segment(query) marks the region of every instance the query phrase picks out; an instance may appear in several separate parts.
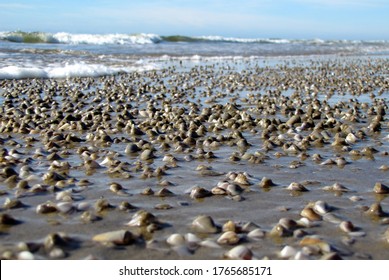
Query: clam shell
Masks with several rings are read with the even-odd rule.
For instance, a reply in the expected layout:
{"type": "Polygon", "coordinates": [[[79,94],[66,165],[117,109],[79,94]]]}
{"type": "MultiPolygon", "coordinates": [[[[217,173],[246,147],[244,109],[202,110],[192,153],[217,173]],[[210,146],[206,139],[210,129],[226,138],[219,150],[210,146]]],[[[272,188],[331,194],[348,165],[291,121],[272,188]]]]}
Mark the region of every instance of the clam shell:
{"type": "Polygon", "coordinates": [[[352,222],[350,221],[342,221],[339,225],[339,227],[342,231],[347,233],[355,231],[355,228],[352,222]]]}
{"type": "Polygon", "coordinates": [[[279,254],[281,258],[291,258],[295,256],[297,254],[298,250],[295,248],[291,246],[287,245],[280,251],[280,253],[279,254]]]}
{"type": "Polygon", "coordinates": [[[323,215],[327,213],[331,210],[329,206],[326,202],[319,200],[320,201],[316,201],[313,206],[313,210],[317,213],[321,215],[323,215]]]}
{"type": "Polygon", "coordinates": [[[169,236],[166,241],[169,245],[173,246],[177,246],[184,245],[186,242],[184,236],[180,234],[176,233],[174,233],[169,236]]]}
{"type": "Polygon", "coordinates": [[[236,183],[243,185],[250,185],[252,184],[249,180],[247,176],[248,175],[242,174],[244,173],[239,173],[235,178],[233,181],[236,183]]]}
{"type": "Polygon", "coordinates": [[[314,211],[313,208],[309,207],[307,207],[303,209],[300,214],[302,217],[306,217],[307,218],[311,221],[320,221],[322,219],[321,216],[314,211]]]}
{"type": "Polygon", "coordinates": [[[18,221],[18,220],[14,218],[10,215],[6,213],[1,213],[0,216],[0,225],[15,225],[20,223],[20,221],[18,221]]]}
{"type": "Polygon", "coordinates": [[[380,194],[389,194],[389,187],[379,182],[377,182],[374,186],[373,190],[374,190],[375,193],[380,194]]]}
{"type": "Polygon", "coordinates": [[[240,242],[240,237],[233,231],[226,231],[217,239],[217,243],[224,245],[225,244],[230,245],[234,245],[240,242]]]}
{"type": "Polygon", "coordinates": [[[309,191],[306,187],[299,183],[293,182],[287,187],[287,190],[302,192],[306,192],[309,191]]]}
{"type": "Polygon", "coordinates": [[[226,187],[226,191],[228,195],[233,196],[240,195],[244,190],[243,188],[236,184],[228,184],[227,189],[226,187]]]}
{"type": "Polygon", "coordinates": [[[174,193],[170,191],[170,190],[166,188],[163,188],[161,189],[155,193],[155,196],[161,197],[165,197],[174,196],[174,193]]]}
{"type": "Polygon", "coordinates": [[[367,214],[372,216],[381,217],[385,215],[385,212],[384,212],[380,203],[376,202],[377,203],[373,203],[367,211],[367,214]]]}
{"type": "Polygon", "coordinates": [[[196,217],[192,223],[192,227],[196,232],[201,233],[218,233],[220,230],[220,228],[215,224],[213,220],[210,216],[202,215],[197,217],[196,217]]]}
{"type": "Polygon", "coordinates": [[[45,214],[57,212],[58,210],[55,204],[49,201],[48,202],[40,204],[36,207],[36,213],[41,214],[45,214]]]}
{"type": "Polygon", "coordinates": [[[128,245],[134,242],[135,241],[135,237],[134,236],[130,231],[126,230],[119,230],[117,231],[113,231],[101,233],[94,236],[93,236],[92,240],[95,241],[105,243],[112,243],[116,245],[128,245]]]}
{"type": "Polygon", "coordinates": [[[61,202],[56,204],[56,207],[61,213],[68,214],[74,211],[75,209],[75,208],[72,202],[61,202]]]}
{"type": "Polygon", "coordinates": [[[155,158],[154,152],[151,150],[149,149],[147,149],[143,151],[139,156],[140,159],[144,161],[147,161],[152,159],[155,158]]]}
{"type": "Polygon", "coordinates": [[[139,226],[137,227],[147,226],[153,223],[157,222],[157,218],[152,214],[144,210],[139,210],[133,215],[131,220],[126,224],[129,226],[139,226]]]}
{"type": "Polygon", "coordinates": [[[275,186],[275,185],[271,179],[266,177],[265,178],[264,176],[259,184],[260,187],[264,188],[268,188],[274,186],[275,186]]]}
{"type": "Polygon", "coordinates": [[[251,260],[253,257],[253,253],[249,248],[244,245],[239,245],[229,250],[226,254],[225,252],[224,257],[229,259],[244,260],[251,260]]]}
{"type": "Polygon", "coordinates": [[[208,197],[212,195],[212,193],[204,188],[202,187],[196,186],[192,188],[190,192],[190,197],[193,199],[198,199],[208,197]]]}
{"type": "Polygon", "coordinates": [[[389,227],[384,233],[384,239],[387,240],[385,241],[389,243],[389,227]]]}
{"type": "Polygon", "coordinates": [[[248,237],[254,240],[264,239],[263,238],[265,237],[265,233],[262,229],[256,228],[258,229],[255,229],[251,231],[247,234],[248,237]]]}

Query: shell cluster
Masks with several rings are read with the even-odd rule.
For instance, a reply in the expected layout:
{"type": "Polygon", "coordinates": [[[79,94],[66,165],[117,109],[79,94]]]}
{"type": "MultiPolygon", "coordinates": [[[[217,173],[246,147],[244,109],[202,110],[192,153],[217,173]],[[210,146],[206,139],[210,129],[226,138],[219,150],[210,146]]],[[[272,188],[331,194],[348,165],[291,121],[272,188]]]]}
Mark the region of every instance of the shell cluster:
{"type": "Polygon", "coordinates": [[[200,259],[387,259],[389,242],[389,183],[388,179],[389,139],[388,106],[389,87],[387,58],[333,58],[289,59],[275,63],[270,58],[264,60],[245,58],[234,60],[169,63],[164,69],[91,78],[0,80],[0,237],[6,236],[7,241],[0,244],[1,259],[148,259],[180,258],[200,259]]]}

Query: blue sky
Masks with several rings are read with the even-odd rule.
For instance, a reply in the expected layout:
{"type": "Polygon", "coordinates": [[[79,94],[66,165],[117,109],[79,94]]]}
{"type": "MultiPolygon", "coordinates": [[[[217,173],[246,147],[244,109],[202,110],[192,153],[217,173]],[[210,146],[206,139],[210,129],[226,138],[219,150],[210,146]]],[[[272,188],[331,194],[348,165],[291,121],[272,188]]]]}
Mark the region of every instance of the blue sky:
{"type": "Polygon", "coordinates": [[[5,1],[0,0],[0,31],[12,31],[16,30],[33,31],[83,33],[153,33],[161,35],[172,35],[176,34],[193,36],[210,35],[216,35],[245,38],[284,38],[309,39],[313,38],[330,39],[348,39],[389,40],[389,0],[383,0],[217,0],[213,1],[209,0],[144,0],[140,1],[134,0],[125,1],[115,0],[33,0],[29,1],[25,0],[5,1]]]}

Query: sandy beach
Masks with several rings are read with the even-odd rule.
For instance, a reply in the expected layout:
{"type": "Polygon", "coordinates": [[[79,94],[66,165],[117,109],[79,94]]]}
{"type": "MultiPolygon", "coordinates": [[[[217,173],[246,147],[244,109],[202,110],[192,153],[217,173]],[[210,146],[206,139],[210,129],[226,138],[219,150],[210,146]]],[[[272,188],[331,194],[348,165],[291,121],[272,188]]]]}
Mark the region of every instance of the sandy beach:
{"type": "Polygon", "coordinates": [[[98,77],[58,79],[37,79],[0,80],[0,221],[0,255],[2,259],[325,259],[389,259],[389,134],[388,115],[389,87],[389,61],[386,57],[308,56],[285,59],[270,63],[266,60],[252,59],[171,63],[163,69],[98,77]]]}

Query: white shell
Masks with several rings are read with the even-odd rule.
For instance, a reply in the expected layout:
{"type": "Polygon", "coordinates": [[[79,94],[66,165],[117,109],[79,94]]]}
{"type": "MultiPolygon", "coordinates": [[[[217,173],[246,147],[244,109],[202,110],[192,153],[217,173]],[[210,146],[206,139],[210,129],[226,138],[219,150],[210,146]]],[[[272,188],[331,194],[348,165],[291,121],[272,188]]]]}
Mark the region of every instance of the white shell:
{"type": "Polygon", "coordinates": [[[318,214],[323,215],[329,212],[330,212],[330,208],[326,202],[319,200],[320,201],[316,201],[313,207],[313,208],[318,214]]]}
{"type": "Polygon", "coordinates": [[[287,245],[280,251],[280,257],[283,258],[291,258],[295,256],[297,254],[298,250],[291,246],[287,245]]]}
{"type": "Polygon", "coordinates": [[[31,252],[27,251],[21,251],[23,252],[19,252],[17,256],[18,259],[21,260],[34,260],[35,258],[35,257],[31,252]]]}
{"type": "Polygon", "coordinates": [[[173,246],[177,246],[185,244],[185,239],[183,235],[176,233],[174,233],[169,236],[166,241],[169,245],[173,246]]]}
{"type": "Polygon", "coordinates": [[[239,245],[233,248],[224,255],[227,258],[231,259],[250,260],[253,258],[253,254],[251,250],[247,247],[244,245],[239,245]]]}

